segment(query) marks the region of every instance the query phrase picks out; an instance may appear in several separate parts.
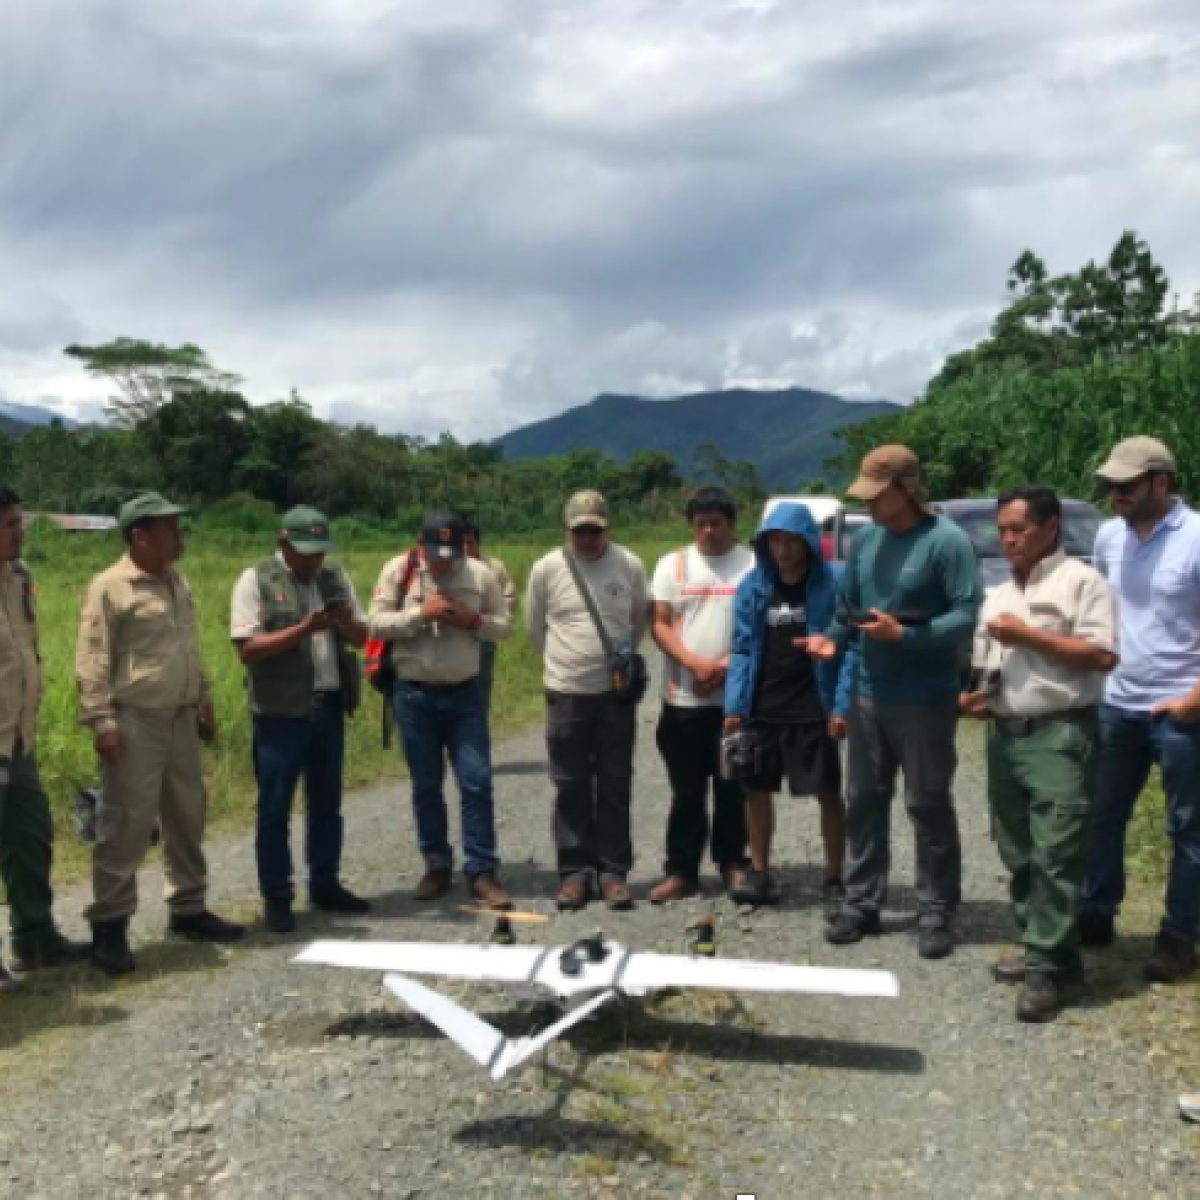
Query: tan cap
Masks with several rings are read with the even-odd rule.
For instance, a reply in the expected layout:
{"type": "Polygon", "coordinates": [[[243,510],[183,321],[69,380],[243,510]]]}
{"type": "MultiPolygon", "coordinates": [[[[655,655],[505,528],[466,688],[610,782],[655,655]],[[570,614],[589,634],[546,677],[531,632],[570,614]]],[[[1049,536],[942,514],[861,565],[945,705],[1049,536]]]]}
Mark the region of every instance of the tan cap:
{"type": "Polygon", "coordinates": [[[1107,460],[1095,473],[1102,479],[1115,483],[1126,483],[1150,472],[1168,472],[1174,474],[1177,470],[1175,458],[1165,444],[1154,438],[1143,436],[1136,436],[1118,443],[1112,450],[1107,460]]]}
{"type": "Polygon", "coordinates": [[[573,494],[568,500],[564,509],[564,523],[567,529],[573,529],[585,525],[591,525],[607,529],[609,524],[608,507],[604,498],[599,492],[592,490],[585,490],[573,494]]]}
{"type": "Polygon", "coordinates": [[[865,456],[860,466],[858,477],[847,490],[849,495],[860,500],[869,501],[875,499],[894,483],[899,484],[920,507],[927,509],[928,497],[922,482],[919,459],[910,449],[902,445],[885,445],[874,450],[865,456]]]}

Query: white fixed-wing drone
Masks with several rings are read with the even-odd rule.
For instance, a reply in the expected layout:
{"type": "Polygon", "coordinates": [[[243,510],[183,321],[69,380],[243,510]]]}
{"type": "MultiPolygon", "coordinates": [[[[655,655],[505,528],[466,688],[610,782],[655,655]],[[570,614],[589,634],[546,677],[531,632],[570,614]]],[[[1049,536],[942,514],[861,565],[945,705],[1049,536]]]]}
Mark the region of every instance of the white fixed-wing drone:
{"type": "Polygon", "coordinates": [[[896,976],[880,970],[831,969],[766,962],[665,955],[633,950],[596,934],[563,947],[476,945],[433,943],[317,941],[296,957],[293,962],[383,972],[385,987],[458,1044],[497,1081],[610,1000],[619,997],[640,997],[656,990],[681,988],[893,998],[899,996],[896,976]],[[510,1039],[458,1003],[406,976],[412,974],[497,983],[555,998],[567,1009],[565,1015],[533,1036],[510,1039]]]}

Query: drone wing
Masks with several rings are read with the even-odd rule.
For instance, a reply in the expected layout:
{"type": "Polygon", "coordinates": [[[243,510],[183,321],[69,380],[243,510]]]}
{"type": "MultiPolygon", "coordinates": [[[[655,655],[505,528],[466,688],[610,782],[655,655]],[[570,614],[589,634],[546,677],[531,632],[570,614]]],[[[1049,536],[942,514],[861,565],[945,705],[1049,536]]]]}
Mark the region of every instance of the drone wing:
{"type": "Polygon", "coordinates": [[[615,983],[622,991],[635,992],[669,988],[690,988],[760,992],[823,994],[857,997],[896,998],[899,993],[897,978],[889,972],[875,970],[819,968],[776,963],[633,953],[615,983]]]}
{"type": "Polygon", "coordinates": [[[303,965],[322,965],[387,973],[394,972],[469,980],[508,983],[536,983],[539,970],[556,948],[534,947],[476,946],[453,943],[318,941],[313,943],[291,961],[303,965]]]}
{"type": "Polygon", "coordinates": [[[384,980],[385,986],[395,995],[436,1026],[485,1069],[496,1082],[502,1079],[509,1071],[525,1062],[556,1037],[586,1017],[617,994],[613,989],[600,993],[533,1037],[508,1039],[493,1026],[454,1001],[416,981],[397,974],[387,974],[384,980]]]}

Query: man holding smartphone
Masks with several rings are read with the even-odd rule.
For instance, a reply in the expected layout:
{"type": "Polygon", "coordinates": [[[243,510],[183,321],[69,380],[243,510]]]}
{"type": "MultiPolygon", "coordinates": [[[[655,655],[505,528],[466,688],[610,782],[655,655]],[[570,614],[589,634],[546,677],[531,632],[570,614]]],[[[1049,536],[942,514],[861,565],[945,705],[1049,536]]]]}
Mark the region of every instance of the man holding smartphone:
{"type": "Polygon", "coordinates": [[[961,848],[952,788],[957,763],[955,743],[960,651],[972,639],[979,602],[978,565],[968,537],[954,522],[931,511],[916,455],[904,445],[879,447],[866,456],[848,493],[866,503],[874,524],[857,534],[843,576],[843,608],[825,634],[806,638],[809,653],[821,661],[831,661],[851,637],[859,639],[861,659],[849,718],[846,903],[825,934],[832,944],[848,944],[882,931],[881,910],[886,898],[890,866],[890,810],[898,772],[903,770],[906,806],[915,833],[919,955],[936,960],[953,953],[953,921],[961,893],[961,848]]]}
{"type": "Polygon", "coordinates": [[[1052,1021],[1083,976],[1076,919],[1085,868],[1104,677],[1116,664],[1116,616],[1111,588],[1095,569],[1062,553],[1062,505],[1052,489],[1028,485],[1005,492],[997,502],[996,521],[1000,543],[1012,570],[1012,580],[993,588],[985,599],[975,637],[972,684],[959,701],[964,715],[990,718],[988,740],[988,787],[994,837],[1002,860],[1009,871],[1012,908],[1025,952],[995,962],[992,973],[997,982],[1021,984],[1016,1007],[1017,1019],[1028,1022],[1052,1021]]]}
{"type": "Polygon", "coordinates": [[[345,716],[352,714],[358,702],[358,666],[350,647],[362,647],[367,634],[364,616],[346,571],[324,560],[333,546],[325,516],[314,508],[299,505],[284,515],[275,555],[244,571],[232,592],[231,637],[248,675],[247,693],[254,727],[253,752],[258,791],[257,866],[268,931],[286,933],[295,929],[293,871],[289,835],[290,813],[297,785],[303,775],[306,795],[306,849],[310,901],[315,908],[344,913],[367,913],[369,904],[346,889],[339,878],[343,840],[342,797],[345,716]]]}
{"type": "Polygon", "coordinates": [[[412,779],[412,799],[419,846],[427,868],[413,895],[424,903],[438,899],[452,887],[453,851],[449,843],[444,783],[447,758],[460,790],[465,875],[473,898],[494,909],[511,908],[511,899],[499,879],[488,713],[480,679],[482,643],[506,641],[512,631],[509,609],[494,572],[466,554],[466,524],[456,513],[434,512],[426,515],[419,533],[419,561],[413,574],[408,553],[388,561],[379,578],[369,613],[370,637],[390,642],[396,680],[391,701],[412,779]]]}

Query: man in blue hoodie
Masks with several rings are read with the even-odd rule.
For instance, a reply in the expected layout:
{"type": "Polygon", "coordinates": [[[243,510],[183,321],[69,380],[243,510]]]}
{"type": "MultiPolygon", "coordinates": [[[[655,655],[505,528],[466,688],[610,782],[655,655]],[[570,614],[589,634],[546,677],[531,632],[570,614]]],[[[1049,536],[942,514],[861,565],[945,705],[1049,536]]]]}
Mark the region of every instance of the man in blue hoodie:
{"type": "Polygon", "coordinates": [[[761,764],[753,777],[742,781],[746,792],[746,819],[752,865],[730,895],[738,903],[759,905],[779,902],[779,889],[770,872],[770,854],[775,822],[774,796],[786,778],[792,796],[815,795],[821,807],[821,827],[826,859],[823,892],[827,915],[837,911],[841,902],[845,820],[837,740],[845,736],[847,712],[856,668],[856,650],[816,665],[803,650],[812,631],[824,630],[834,617],[837,589],[832,572],[822,557],[818,529],[807,506],[786,502],[776,505],[763,521],[753,544],[758,565],[740,582],[735,601],[734,629],[725,692],[725,731],[751,724],[761,744],[761,764]]]}

